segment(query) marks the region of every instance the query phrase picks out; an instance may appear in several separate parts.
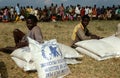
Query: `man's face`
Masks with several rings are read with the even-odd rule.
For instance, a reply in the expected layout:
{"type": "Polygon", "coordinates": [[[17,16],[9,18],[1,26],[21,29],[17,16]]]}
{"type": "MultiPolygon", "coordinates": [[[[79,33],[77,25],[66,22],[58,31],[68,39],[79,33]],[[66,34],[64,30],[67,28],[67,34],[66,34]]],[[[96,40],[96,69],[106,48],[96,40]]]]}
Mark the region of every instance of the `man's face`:
{"type": "Polygon", "coordinates": [[[35,24],[31,19],[27,19],[26,22],[28,29],[31,30],[35,25],[35,24]]]}
{"type": "Polygon", "coordinates": [[[88,18],[84,18],[84,20],[82,20],[82,25],[85,27],[88,25],[90,20],[88,18]]]}

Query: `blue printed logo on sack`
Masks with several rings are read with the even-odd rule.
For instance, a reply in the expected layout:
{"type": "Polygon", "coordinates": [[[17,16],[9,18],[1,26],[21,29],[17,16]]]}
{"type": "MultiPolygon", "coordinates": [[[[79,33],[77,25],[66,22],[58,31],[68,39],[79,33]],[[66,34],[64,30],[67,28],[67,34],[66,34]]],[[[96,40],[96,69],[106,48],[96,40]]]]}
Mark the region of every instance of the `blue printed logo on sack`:
{"type": "Polygon", "coordinates": [[[42,50],[41,50],[43,58],[48,59],[46,60],[51,60],[52,58],[59,57],[60,56],[61,58],[62,54],[58,49],[58,48],[56,44],[46,44],[48,45],[43,45],[42,48],[42,50]]]}

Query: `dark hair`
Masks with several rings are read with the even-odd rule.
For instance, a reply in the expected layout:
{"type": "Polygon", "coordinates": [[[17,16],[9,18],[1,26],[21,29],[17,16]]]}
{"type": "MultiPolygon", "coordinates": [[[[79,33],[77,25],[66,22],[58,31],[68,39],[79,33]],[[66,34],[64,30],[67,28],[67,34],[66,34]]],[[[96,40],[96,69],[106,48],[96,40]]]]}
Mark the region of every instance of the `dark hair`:
{"type": "Polygon", "coordinates": [[[27,18],[27,19],[31,19],[33,22],[37,23],[38,21],[37,17],[31,14],[29,14],[27,18]]]}
{"type": "Polygon", "coordinates": [[[82,15],[82,20],[84,20],[86,18],[90,20],[90,17],[88,15],[84,15],[83,17],[82,15]]]}

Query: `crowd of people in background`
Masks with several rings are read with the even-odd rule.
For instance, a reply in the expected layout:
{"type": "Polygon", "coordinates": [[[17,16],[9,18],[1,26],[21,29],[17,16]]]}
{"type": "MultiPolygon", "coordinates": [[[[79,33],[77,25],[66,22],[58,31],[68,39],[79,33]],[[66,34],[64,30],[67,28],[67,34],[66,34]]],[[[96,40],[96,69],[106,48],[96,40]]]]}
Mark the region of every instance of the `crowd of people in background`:
{"type": "Polygon", "coordinates": [[[17,6],[6,6],[2,8],[0,8],[0,22],[12,22],[23,21],[27,18],[28,14],[32,14],[36,16],[39,21],[47,22],[52,21],[54,22],[59,21],[66,21],[70,20],[73,21],[77,20],[81,20],[81,17],[85,15],[89,15],[90,19],[92,20],[96,19],[94,20],[119,20],[120,18],[120,5],[115,5],[104,7],[106,6],[97,7],[96,5],[92,6],[81,6],[80,4],[76,4],[74,7],[74,5],[64,6],[62,2],[59,7],[57,4],[50,3],[52,4],[50,6],[46,6],[46,4],[43,8],[39,7],[33,8],[33,6],[20,6],[19,2],[18,4],[15,5],[17,6]]]}

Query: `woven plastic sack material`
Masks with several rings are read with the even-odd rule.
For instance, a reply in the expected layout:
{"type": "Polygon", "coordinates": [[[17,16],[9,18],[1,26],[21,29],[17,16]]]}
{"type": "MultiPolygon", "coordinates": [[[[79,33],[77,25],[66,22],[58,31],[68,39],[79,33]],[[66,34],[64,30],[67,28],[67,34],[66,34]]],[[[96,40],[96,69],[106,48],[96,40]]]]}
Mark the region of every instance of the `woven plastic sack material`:
{"type": "Polygon", "coordinates": [[[81,47],[77,47],[76,50],[81,53],[85,54],[95,59],[95,60],[100,61],[108,59],[115,57],[113,56],[101,57],[85,49],[81,47]]]}
{"type": "Polygon", "coordinates": [[[23,69],[26,63],[26,62],[15,57],[11,57],[14,62],[15,62],[17,66],[23,69]]]}
{"type": "Polygon", "coordinates": [[[16,64],[16,65],[25,71],[36,71],[36,69],[34,63],[35,62],[27,62],[18,58],[14,57],[11,57],[12,59],[16,64]]]}
{"type": "Polygon", "coordinates": [[[40,44],[36,41],[28,37],[30,50],[32,53],[33,59],[35,63],[36,68],[38,72],[38,77],[41,78],[54,78],[63,77],[69,74],[70,73],[70,69],[69,68],[64,60],[64,57],[62,55],[62,53],[61,53],[57,44],[57,41],[55,40],[46,41],[45,43],[41,44],[40,44]]]}
{"type": "Polygon", "coordinates": [[[22,47],[24,48],[19,48],[15,50],[10,54],[12,59],[17,65],[17,66],[21,68],[25,71],[36,71],[36,70],[33,60],[29,47],[22,47]]]}
{"type": "Polygon", "coordinates": [[[83,56],[83,55],[79,53],[74,49],[69,46],[65,45],[61,43],[58,43],[60,49],[65,59],[66,58],[82,58],[83,56]]]}
{"type": "Polygon", "coordinates": [[[98,56],[104,58],[102,57],[112,56],[116,56],[116,54],[117,50],[111,45],[110,45],[107,43],[101,40],[97,40],[93,39],[94,40],[86,40],[75,43],[78,47],[81,47],[86,50],[93,53],[94,54],[96,54],[98,56]]]}
{"type": "Polygon", "coordinates": [[[65,60],[67,64],[75,64],[82,63],[81,60],[74,59],[70,58],[66,58],[65,60]]]}
{"type": "Polygon", "coordinates": [[[111,37],[108,37],[101,39],[100,40],[105,42],[110,45],[117,50],[116,52],[116,56],[120,56],[120,38],[113,36],[109,36],[111,37]]]}
{"type": "Polygon", "coordinates": [[[14,57],[18,58],[27,62],[32,61],[31,54],[29,47],[22,47],[24,48],[19,48],[13,51],[10,55],[13,57],[14,57]]]}

